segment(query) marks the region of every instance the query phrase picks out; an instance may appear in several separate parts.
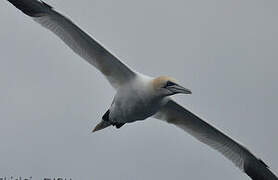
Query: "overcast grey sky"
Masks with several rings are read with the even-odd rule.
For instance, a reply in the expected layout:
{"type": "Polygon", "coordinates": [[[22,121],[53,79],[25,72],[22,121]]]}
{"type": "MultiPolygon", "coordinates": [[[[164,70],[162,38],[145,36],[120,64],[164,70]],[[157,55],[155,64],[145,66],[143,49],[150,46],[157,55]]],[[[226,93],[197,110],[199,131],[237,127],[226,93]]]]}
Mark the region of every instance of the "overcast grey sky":
{"type": "MultiPolygon", "coordinates": [[[[181,130],[158,120],[153,119],[126,125],[119,130],[109,128],[95,134],[89,134],[93,127],[98,123],[110,104],[115,91],[97,70],[76,55],[54,35],[41,27],[4,0],[0,2],[0,20],[1,24],[0,39],[1,58],[0,63],[0,148],[0,176],[32,176],[36,179],[59,176],[80,179],[106,180],[111,178],[124,180],[183,179],[222,179],[229,180],[249,178],[238,170],[234,165],[217,152],[202,144],[181,130]]],[[[278,122],[277,118],[278,96],[277,69],[278,49],[278,1],[240,0],[174,0],[170,1],[150,0],[79,0],[47,0],[45,1],[70,18],[83,29],[88,32],[104,46],[124,62],[138,71],[152,76],[169,75],[178,79],[181,84],[192,90],[193,94],[189,96],[175,96],[177,101],[231,137],[240,142],[268,164],[274,172],[278,173],[278,147],[277,132],[278,122]]]]}

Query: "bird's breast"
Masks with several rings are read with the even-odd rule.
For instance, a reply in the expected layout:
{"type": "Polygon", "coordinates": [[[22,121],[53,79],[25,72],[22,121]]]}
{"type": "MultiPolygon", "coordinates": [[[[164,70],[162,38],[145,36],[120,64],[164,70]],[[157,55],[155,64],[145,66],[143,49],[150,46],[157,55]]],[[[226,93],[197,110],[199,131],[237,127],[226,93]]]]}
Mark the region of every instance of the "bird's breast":
{"type": "Polygon", "coordinates": [[[129,88],[130,89],[125,89],[118,92],[115,97],[110,109],[110,120],[114,122],[123,123],[127,123],[145,119],[155,114],[161,107],[164,104],[162,99],[159,99],[155,97],[150,93],[146,90],[142,89],[141,90],[129,88]]]}

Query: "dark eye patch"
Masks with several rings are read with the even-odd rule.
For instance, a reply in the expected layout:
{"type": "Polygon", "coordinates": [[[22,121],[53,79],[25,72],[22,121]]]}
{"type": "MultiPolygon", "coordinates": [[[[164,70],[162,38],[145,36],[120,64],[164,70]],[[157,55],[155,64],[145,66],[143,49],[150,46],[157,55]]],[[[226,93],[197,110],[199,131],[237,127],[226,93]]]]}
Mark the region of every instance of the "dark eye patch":
{"type": "Polygon", "coordinates": [[[167,86],[171,86],[176,85],[176,84],[170,81],[168,81],[167,84],[167,86]]]}
{"type": "Polygon", "coordinates": [[[166,88],[167,87],[176,85],[176,84],[170,81],[167,81],[166,85],[163,87],[166,88]]]}

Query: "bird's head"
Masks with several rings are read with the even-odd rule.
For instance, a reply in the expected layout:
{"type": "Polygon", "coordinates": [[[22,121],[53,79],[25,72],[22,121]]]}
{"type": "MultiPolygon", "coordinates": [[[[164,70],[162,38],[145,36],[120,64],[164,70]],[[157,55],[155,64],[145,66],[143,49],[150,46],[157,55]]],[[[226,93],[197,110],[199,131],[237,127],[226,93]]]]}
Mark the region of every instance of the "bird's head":
{"type": "Polygon", "coordinates": [[[164,97],[169,96],[180,93],[185,94],[191,94],[192,92],[188,89],[183,87],[177,83],[177,81],[172,78],[165,76],[161,76],[154,79],[153,78],[152,84],[157,94],[164,97]]]}

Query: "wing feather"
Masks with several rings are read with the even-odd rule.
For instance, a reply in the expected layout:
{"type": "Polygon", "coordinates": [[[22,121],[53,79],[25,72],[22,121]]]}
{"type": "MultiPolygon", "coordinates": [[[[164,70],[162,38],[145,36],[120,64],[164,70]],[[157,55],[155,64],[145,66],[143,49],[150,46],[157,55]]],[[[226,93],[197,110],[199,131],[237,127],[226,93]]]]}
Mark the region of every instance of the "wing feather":
{"type": "Polygon", "coordinates": [[[33,17],[34,20],[57,35],[60,39],[66,43],[72,50],[94,66],[104,74],[115,89],[124,84],[135,77],[136,73],[134,72],[104,48],[96,41],[93,39],[86,33],[77,26],[70,20],[58,12],[54,10],[51,6],[47,4],[42,1],[34,0],[7,0],[20,10],[27,15],[33,17]]]}
{"type": "Polygon", "coordinates": [[[257,158],[248,150],[243,146],[227,136],[195,115],[178,104],[172,100],[171,100],[153,117],[169,122],[167,123],[173,124],[179,127],[187,132],[200,141],[206,144],[214,149],[218,151],[231,161],[249,176],[253,179],[260,180],[276,180],[278,179],[269,169],[265,163],[261,160],[257,158]]]}

